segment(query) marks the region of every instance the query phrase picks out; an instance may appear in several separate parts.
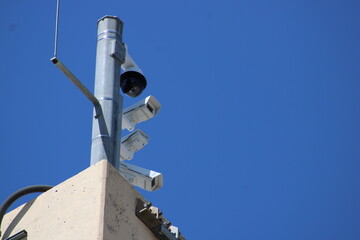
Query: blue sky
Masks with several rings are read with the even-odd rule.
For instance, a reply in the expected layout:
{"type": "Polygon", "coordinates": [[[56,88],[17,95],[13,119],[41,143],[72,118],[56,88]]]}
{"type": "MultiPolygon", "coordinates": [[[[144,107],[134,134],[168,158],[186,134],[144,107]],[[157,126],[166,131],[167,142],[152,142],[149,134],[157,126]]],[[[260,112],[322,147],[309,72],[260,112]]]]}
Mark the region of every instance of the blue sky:
{"type": "MultiPolygon", "coordinates": [[[[97,20],[105,15],[116,15],[125,23],[123,39],[128,45],[132,56],[147,76],[148,86],[141,97],[153,95],[163,104],[158,117],[137,126],[151,137],[150,142],[131,163],[164,173],[164,188],[152,193],[138,190],[149,200],[162,209],[166,217],[179,227],[187,239],[300,239],[360,239],[360,67],[360,1],[279,1],[268,0],[220,1],[144,1],[72,1],[62,0],[61,9],[58,56],[89,89],[93,90],[94,79],[97,20]]],[[[92,105],[49,60],[52,56],[55,15],[55,1],[16,1],[0,1],[0,86],[1,100],[0,149],[1,153],[0,200],[4,200],[15,190],[34,184],[57,184],[89,167],[92,118],[92,105]]],[[[124,96],[124,107],[142,98],[133,99],[124,96]]]]}

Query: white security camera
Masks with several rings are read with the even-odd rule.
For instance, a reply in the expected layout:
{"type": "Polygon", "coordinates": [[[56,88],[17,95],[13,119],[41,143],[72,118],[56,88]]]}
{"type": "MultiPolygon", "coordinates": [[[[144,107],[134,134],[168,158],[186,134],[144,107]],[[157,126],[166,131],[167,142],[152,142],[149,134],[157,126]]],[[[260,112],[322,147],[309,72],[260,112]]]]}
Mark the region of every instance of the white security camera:
{"type": "Polygon", "coordinates": [[[146,87],[147,83],[145,76],[144,76],[142,71],[136,64],[129,54],[128,49],[126,44],[124,44],[126,53],[125,60],[125,61],[121,66],[121,67],[124,72],[121,74],[120,79],[120,86],[123,92],[129,96],[131,97],[135,97],[139,96],[146,87]]]}
{"type": "Polygon", "coordinates": [[[132,159],[135,152],[141,149],[148,143],[149,139],[149,137],[142,131],[138,129],[133,133],[130,134],[126,136],[121,139],[120,156],[120,161],[128,160],[132,159]]]}
{"type": "Polygon", "coordinates": [[[148,191],[154,191],[161,188],[163,185],[163,178],[162,174],[154,171],[143,168],[130,164],[122,162],[120,164],[120,168],[119,170],[123,177],[126,178],[129,183],[136,186],[148,191]]]}
{"type": "Polygon", "coordinates": [[[171,225],[168,229],[175,238],[179,240],[184,240],[186,239],[182,236],[178,227],[171,225]]]}
{"type": "Polygon", "coordinates": [[[157,101],[155,97],[151,96],[148,96],[148,97],[144,99],[139,102],[132,105],[124,109],[123,108],[122,125],[122,129],[127,129],[130,131],[134,130],[136,124],[147,120],[157,115],[160,110],[161,106],[159,102],[157,101]]]}

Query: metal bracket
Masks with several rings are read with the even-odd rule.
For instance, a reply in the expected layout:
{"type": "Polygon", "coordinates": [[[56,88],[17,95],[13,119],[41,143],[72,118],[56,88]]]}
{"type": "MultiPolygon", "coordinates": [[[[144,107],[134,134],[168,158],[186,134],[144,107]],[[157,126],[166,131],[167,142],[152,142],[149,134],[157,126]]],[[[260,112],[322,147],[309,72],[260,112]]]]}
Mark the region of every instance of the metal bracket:
{"type": "Polygon", "coordinates": [[[162,216],[162,212],[158,208],[153,206],[150,202],[144,203],[141,199],[137,199],[135,214],[154,234],[159,240],[184,240],[186,239],[182,236],[177,227],[174,226],[162,216]]]}
{"type": "Polygon", "coordinates": [[[56,0],[56,16],[55,31],[54,52],[54,57],[50,59],[56,67],[58,67],[60,71],[62,71],[75,86],[79,88],[79,89],[93,104],[95,108],[96,114],[95,118],[99,117],[101,113],[101,106],[98,100],[82,83],[61,61],[57,58],[58,36],[59,14],[60,16],[60,0],[56,0]]]}
{"type": "Polygon", "coordinates": [[[83,94],[92,102],[94,106],[96,111],[96,115],[95,118],[99,117],[99,116],[101,112],[101,106],[98,100],[82,83],[57,57],[54,57],[50,59],[58,69],[64,73],[67,77],[83,94]]]}
{"type": "Polygon", "coordinates": [[[125,54],[124,54],[126,50],[125,49],[124,45],[120,42],[115,39],[113,39],[112,41],[111,39],[110,51],[110,55],[113,57],[122,64],[125,60],[125,54]]]}

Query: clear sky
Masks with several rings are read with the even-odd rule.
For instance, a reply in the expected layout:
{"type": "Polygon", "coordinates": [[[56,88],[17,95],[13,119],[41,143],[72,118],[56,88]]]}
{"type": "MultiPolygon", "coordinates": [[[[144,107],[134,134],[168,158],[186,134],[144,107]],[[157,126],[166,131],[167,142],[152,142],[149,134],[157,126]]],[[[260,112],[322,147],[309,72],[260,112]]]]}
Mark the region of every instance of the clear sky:
{"type": "MultiPolygon", "coordinates": [[[[62,0],[61,9],[58,56],[89,89],[93,90],[94,79],[97,20],[105,15],[116,15],[125,23],[123,40],[127,43],[132,56],[147,76],[148,86],[140,98],[134,99],[124,96],[124,107],[151,94],[162,103],[161,113],[155,118],[137,126],[152,138],[148,145],[134,157],[131,163],[161,172],[164,176],[164,188],[152,193],[139,190],[146,198],[161,208],[165,215],[189,239],[304,240],[355,240],[360,239],[360,2],[355,0],[238,0],[208,1],[202,0],[76,1],[62,0]]],[[[0,91],[1,95],[0,142],[1,164],[0,187],[0,202],[21,187],[36,184],[57,184],[89,167],[92,118],[92,105],[49,60],[52,56],[55,16],[55,0],[13,1],[0,0],[0,91]]]]}

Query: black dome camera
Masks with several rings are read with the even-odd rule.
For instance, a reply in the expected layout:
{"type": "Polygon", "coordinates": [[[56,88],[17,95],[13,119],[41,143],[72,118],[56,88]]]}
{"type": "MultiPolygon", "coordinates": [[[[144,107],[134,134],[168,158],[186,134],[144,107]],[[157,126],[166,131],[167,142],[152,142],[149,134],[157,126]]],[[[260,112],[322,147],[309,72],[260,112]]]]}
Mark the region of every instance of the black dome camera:
{"type": "Polygon", "coordinates": [[[128,52],[127,46],[128,45],[124,44],[126,54],[125,55],[125,60],[123,64],[122,63],[121,68],[124,72],[121,74],[120,79],[120,86],[124,94],[125,94],[131,97],[136,97],[140,95],[146,87],[147,86],[147,82],[145,77],[144,76],[142,71],[137,65],[131,57],[128,52]]]}
{"type": "Polygon", "coordinates": [[[131,97],[136,97],[140,95],[146,87],[147,83],[146,79],[142,73],[135,71],[127,71],[123,73],[122,73],[120,77],[120,86],[123,92],[127,95],[131,97]]]}

